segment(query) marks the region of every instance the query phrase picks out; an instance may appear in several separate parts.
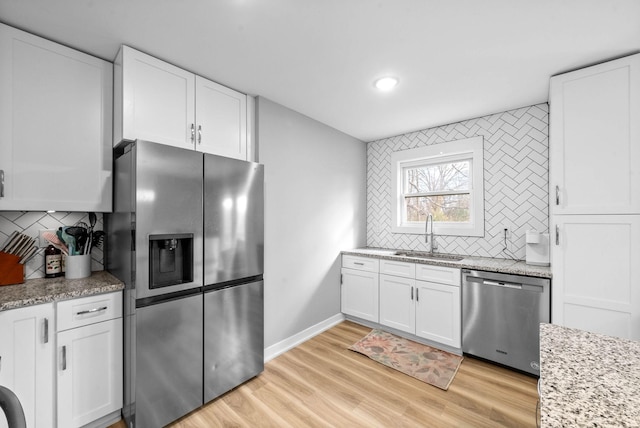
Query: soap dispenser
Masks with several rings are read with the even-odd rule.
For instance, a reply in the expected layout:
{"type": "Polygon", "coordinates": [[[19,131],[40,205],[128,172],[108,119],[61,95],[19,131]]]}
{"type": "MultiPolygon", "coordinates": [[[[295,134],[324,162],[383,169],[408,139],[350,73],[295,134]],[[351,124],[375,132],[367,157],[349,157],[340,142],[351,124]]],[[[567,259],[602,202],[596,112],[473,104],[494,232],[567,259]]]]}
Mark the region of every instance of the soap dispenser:
{"type": "Polygon", "coordinates": [[[549,247],[549,233],[539,233],[536,229],[526,231],[526,264],[540,266],[550,266],[549,247]]]}

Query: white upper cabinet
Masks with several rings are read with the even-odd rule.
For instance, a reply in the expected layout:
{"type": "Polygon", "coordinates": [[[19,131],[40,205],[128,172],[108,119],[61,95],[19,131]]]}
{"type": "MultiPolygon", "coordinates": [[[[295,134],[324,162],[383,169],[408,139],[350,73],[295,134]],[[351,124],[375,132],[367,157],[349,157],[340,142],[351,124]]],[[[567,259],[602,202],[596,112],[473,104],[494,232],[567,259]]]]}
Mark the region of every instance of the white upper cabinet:
{"type": "Polygon", "coordinates": [[[640,213],[640,119],[640,54],[631,56],[568,73],[552,77],[550,84],[550,203],[552,214],[621,214],[640,213]]]}
{"type": "Polygon", "coordinates": [[[115,61],[114,100],[114,146],[123,141],[131,141],[139,139],[245,160],[247,159],[247,99],[245,95],[208,80],[129,47],[122,46],[115,61]]]}
{"type": "Polygon", "coordinates": [[[193,148],[193,140],[195,136],[194,120],[195,110],[195,76],[191,73],[126,46],[122,46],[115,61],[114,114],[114,143],[117,144],[124,140],[132,141],[138,139],[147,140],[168,145],[186,148],[193,148]]]}
{"type": "Polygon", "coordinates": [[[0,23],[0,171],[0,210],[49,210],[110,212],[112,205],[112,85],[113,67],[110,63],[0,23]]]}
{"type": "Polygon", "coordinates": [[[238,159],[247,160],[247,117],[246,110],[247,106],[246,95],[240,93],[196,75],[196,106],[197,140],[196,149],[200,151],[238,159]]]}

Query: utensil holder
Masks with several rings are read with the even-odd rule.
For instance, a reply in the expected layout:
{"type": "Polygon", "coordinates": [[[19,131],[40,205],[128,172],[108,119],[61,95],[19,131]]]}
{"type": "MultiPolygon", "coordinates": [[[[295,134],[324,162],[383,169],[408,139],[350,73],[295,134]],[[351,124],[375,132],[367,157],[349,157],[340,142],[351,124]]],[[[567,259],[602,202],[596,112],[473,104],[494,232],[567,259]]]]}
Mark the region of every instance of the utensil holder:
{"type": "Polygon", "coordinates": [[[89,277],[91,274],[91,254],[86,254],[84,255],[67,255],[65,259],[65,277],[68,279],[76,279],[89,277]]]}
{"type": "Polygon", "coordinates": [[[19,263],[21,259],[20,257],[2,252],[0,252],[0,285],[8,285],[24,283],[24,265],[19,263]]]}

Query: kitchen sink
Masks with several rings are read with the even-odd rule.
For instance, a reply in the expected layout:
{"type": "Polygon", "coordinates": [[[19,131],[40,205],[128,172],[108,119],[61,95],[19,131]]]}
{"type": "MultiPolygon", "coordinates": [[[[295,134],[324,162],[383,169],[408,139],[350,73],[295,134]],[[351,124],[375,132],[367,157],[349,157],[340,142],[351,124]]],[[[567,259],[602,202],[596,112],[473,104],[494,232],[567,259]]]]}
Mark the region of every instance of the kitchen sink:
{"type": "Polygon", "coordinates": [[[452,261],[460,261],[466,257],[452,254],[438,253],[431,253],[422,251],[402,250],[400,251],[396,251],[394,255],[415,258],[429,259],[433,260],[452,261]]]}

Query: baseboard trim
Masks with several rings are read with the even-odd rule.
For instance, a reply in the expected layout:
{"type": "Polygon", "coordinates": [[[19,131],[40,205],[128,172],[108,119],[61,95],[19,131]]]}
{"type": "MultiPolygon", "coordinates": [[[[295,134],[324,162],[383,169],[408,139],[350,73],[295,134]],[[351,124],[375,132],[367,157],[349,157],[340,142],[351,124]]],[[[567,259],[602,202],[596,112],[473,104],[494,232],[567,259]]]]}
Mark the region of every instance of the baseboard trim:
{"type": "Polygon", "coordinates": [[[323,321],[285,339],[264,349],[264,361],[265,363],[291,349],[338,324],[345,320],[344,314],[339,313],[323,321]]]}
{"type": "Polygon", "coordinates": [[[118,422],[122,419],[121,414],[121,409],[113,412],[83,426],[82,428],[101,428],[108,427],[118,422]]]}

